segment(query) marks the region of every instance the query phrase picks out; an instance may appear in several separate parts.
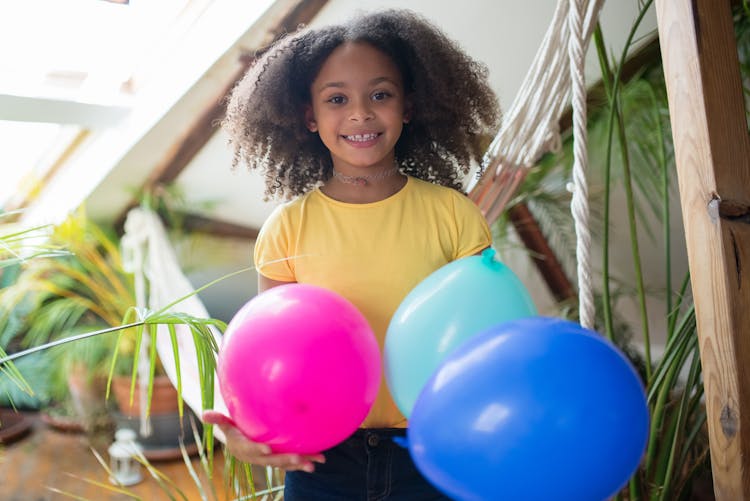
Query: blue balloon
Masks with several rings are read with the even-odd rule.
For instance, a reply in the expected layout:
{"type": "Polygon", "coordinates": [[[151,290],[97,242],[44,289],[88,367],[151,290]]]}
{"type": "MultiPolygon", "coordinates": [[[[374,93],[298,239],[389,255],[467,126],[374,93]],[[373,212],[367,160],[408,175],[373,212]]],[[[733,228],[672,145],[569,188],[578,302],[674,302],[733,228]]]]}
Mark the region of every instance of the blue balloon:
{"type": "Polygon", "coordinates": [[[644,452],[649,428],[649,417],[645,393],[639,376],[625,356],[607,340],[575,323],[557,319],[535,317],[500,324],[470,339],[451,354],[430,379],[417,401],[411,417],[408,438],[410,452],[419,470],[438,488],[457,500],[508,500],[603,501],[619,491],[636,470],[644,452]]]}
{"type": "Polygon", "coordinates": [[[451,262],[432,273],[415,287],[404,299],[394,314],[387,330],[384,349],[384,362],[386,381],[399,410],[408,417],[421,390],[428,379],[448,354],[464,341],[495,324],[524,317],[535,316],[537,312],[528,292],[520,280],[506,265],[495,259],[495,250],[490,248],[484,251],[481,256],[470,256],[451,262]]]}

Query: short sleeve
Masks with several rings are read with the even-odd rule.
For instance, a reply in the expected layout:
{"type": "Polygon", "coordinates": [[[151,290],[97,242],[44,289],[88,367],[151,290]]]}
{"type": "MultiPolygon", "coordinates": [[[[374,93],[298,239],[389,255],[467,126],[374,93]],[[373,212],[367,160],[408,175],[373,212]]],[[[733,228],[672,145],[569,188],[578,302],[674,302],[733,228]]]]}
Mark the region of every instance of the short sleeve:
{"type": "Polygon", "coordinates": [[[457,259],[475,254],[492,245],[492,236],[487,221],[476,204],[466,196],[456,192],[454,204],[454,215],[456,223],[458,238],[454,258],[457,259]]]}
{"type": "Polygon", "coordinates": [[[284,204],[274,210],[263,225],[256,240],[254,248],[254,263],[258,273],[272,280],[290,282],[297,281],[291,262],[287,259],[290,255],[291,242],[290,227],[284,204]]]}

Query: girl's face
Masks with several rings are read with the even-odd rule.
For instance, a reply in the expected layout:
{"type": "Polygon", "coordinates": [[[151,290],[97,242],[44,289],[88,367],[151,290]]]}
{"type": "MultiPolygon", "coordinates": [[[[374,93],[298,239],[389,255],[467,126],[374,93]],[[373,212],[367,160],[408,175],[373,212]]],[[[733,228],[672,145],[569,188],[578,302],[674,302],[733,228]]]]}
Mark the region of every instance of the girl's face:
{"type": "Polygon", "coordinates": [[[394,164],[394,147],[409,116],[408,104],[405,98],[401,74],[391,59],[386,55],[367,43],[347,42],[336,48],[326,60],[311,86],[311,105],[306,111],[306,123],[310,131],[317,132],[331,154],[334,166],[337,170],[353,172],[366,168],[391,168],[394,164]]]}

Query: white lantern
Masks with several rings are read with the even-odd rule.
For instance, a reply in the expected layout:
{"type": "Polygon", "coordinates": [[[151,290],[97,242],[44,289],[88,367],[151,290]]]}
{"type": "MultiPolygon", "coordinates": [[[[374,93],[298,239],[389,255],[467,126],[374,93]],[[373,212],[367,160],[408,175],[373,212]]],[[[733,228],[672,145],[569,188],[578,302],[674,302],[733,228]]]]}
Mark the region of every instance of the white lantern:
{"type": "Polygon", "coordinates": [[[115,440],[110,446],[108,450],[110,458],[110,466],[111,474],[109,481],[116,485],[128,486],[136,484],[142,480],[141,465],[135,458],[141,454],[142,450],[140,445],[135,441],[136,435],[134,431],[130,429],[118,429],[115,434],[115,440]]]}

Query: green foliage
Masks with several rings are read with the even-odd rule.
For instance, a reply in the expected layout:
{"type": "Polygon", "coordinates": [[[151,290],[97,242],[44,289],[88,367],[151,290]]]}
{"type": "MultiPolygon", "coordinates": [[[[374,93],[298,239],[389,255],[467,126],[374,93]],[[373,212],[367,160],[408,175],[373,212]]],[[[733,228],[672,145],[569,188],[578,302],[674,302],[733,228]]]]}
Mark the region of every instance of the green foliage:
{"type": "MultiPolygon", "coordinates": [[[[596,327],[625,351],[639,369],[647,390],[651,421],[649,442],[643,463],[619,498],[661,500],[690,499],[692,482],[711,473],[703,388],[695,313],[690,291],[689,274],[677,288],[673,283],[671,211],[677,187],[668,105],[663,72],[659,59],[640,69],[626,80],[620,75],[641,17],[636,20],[619,62],[606,53],[604,35],[597,29],[595,40],[601,67],[603,90],[590,94],[588,131],[590,200],[592,211],[590,229],[597,245],[602,248],[601,270],[597,270],[600,282],[596,296],[597,312],[596,327]],[[610,252],[624,243],[611,240],[611,213],[626,214],[632,270],[623,277],[615,277],[610,271],[610,252]],[[647,241],[648,247],[662,250],[663,288],[649,290],[645,287],[641,246],[647,241]],[[629,297],[638,305],[639,317],[625,322],[617,313],[618,302],[629,297]],[[663,336],[666,340],[663,353],[652,353],[651,325],[666,325],[663,336]],[[646,308],[646,298],[650,295],[664,299],[665,310],[653,311],[646,308]],[[633,346],[632,337],[640,338],[640,349],[633,346]],[[621,202],[615,203],[614,192],[624,195],[621,202]]],[[[527,204],[569,276],[575,276],[576,259],[573,223],[569,210],[570,195],[565,188],[572,170],[572,139],[565,138],[560,152],[547,154],[528,174],[514,201],[527,204]]],[[[750,10],[745,2],[734,14],[738,53],[747,106],[750,102],[750,10]]],[[[561,317],[576,319],[577,304],[560,304],[561,317]]],[[[508,220],[501,219],[493,229],[499,237],[507,232],[508,220]]],[[[641,16],[651,7],[651,0],[641,3],[641,16]]]]}
{"type": "MultiPolygon", "coordinates": [[[[0,292],[15,283],[21,271],[22,265],[44,258],[57,258],[68,255],[67,251],[48,241],[50,227],[46,225],[23,228],[13,222],[19,212],[0,212],[0,292]]],[[[0,405],[27,407],[34,407],[51,399],[50,392],[43,391],[35,394],[31,386],[14,364],[0,364],[0,405]]],[[[28,304],[24,302],[16,308],[5,310],[6,319],[0,322],[0,358],[6,355],[6,351],[21,330],[23,314],[28,308],[28,304]]],[[[25,361],[23,365],[34,369],[34,375],[40,377],[35,382],[45,381],[50,378],[52,373],[47,364],[37,358],[25,361]]]]}
{"type": "MultiPolygon", "coordinates": [[[[105,327],[117,326],[135,301],[134,289],[132,276],[124,271],[115,233],[89,221],[83,211],[78,211],[54,229],[49,236],[50,245],[68,250],[66,254],[50,259],[36,259],[26,262],[13,284],[0,291],[0,332],[6,331],[15,323],[22,324],[13,329],[20,338],[20,347],[35,346],[68,336],[105,327]]],[[[84,364],[92,374],[107,375],[110,367],[109,361],[117,342],[116,336],[100,336],[67,346],[52,361],[69,365],[84,364]]],[[[122,349],[129,346],[124,340],[122,349]]]]}

